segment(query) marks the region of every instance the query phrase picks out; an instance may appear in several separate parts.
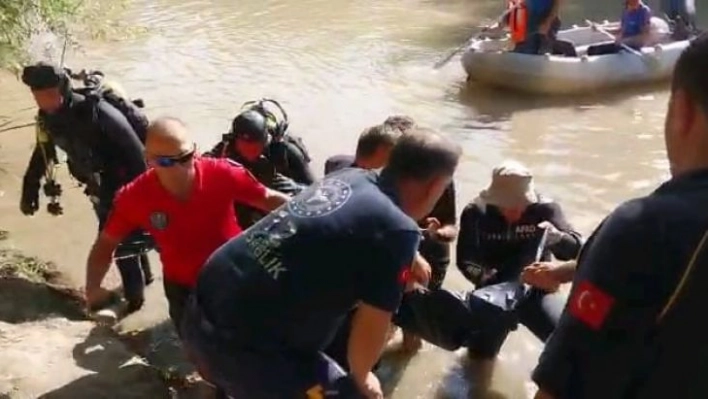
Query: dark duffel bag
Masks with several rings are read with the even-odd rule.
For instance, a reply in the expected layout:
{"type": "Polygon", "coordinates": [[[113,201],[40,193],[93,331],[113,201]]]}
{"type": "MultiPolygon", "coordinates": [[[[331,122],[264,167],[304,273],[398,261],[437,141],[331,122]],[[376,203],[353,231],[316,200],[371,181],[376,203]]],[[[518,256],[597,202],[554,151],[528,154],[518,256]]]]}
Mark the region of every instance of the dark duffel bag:
{"type": "Polygon", "coordinates": [[[463,294],[442,289],[433,291],[420,289],[405,293],[400,307],[394,318],[394,323],[403,329],[419,336],[426,341],[441,348],[452,351],[464,346],[484,354],[498,351],[510,331],[516,329],[518,322],[515,309],[527,294],[522,285],[516,282],[506,282],[489,286],[463,294]]]}

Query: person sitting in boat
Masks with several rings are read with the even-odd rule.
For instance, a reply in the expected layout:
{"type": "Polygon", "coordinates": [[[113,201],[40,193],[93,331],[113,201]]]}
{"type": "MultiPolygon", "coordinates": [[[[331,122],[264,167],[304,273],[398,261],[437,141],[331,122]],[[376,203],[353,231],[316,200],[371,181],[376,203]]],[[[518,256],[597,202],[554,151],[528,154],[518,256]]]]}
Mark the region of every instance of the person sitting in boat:
{"type": "Polygon", "coordinates": [[[617,35],[616,42],[624,44],[635,49],[639,49],[648,44],[651,34],[651,24],[652,10],[641,0],[625,0],[625,8],[622,13],[620,31],[617,35]]]}
{"type": "MultiPolygon", "coordinates": [[[[625,0],[625,5],[621,19],[619,32],[613,37],[614,41],[593,46],[588,49],[588,56],[618,53],[626,47],[637,50],[643,47],[654,44],[652,34],[652,10],[641,0],[625,0]]],[[[609,32],[601,31],[611,36],[609,32]]]]}
{"type": "Polygon", "coordinates": [[[672,26],[672,38],[675,40],[685,40],[699,33],[696,23],[696,8],[694,0],[661,0],[660,4],[661,10],[669,22],[672,26]]]}
{"type": "Polygon", "coordinates": [[[497,25],[493,28],[507,26],[511,33],[511,39],[514,45],[513,51],[526,54],[542,54],[553,51],[553,47],[560,25],[559,12],[561,0],[510,0],[509,8],[497,25]]]}
{"type": "Polygon", "coordinates": [[[557,35],[561,25],[558,15],[561,0],[511,0],[509,4],[509,8],[495,24],[484,29],[485,33],[491,34],[505,27],[511,31],[511,41],[514,46],[512,52],[528,54],[544,54],[548,53],[570,57],[577,56],[574,44],[568,41],[558,39],[557,35]]]}
{"type": "MultiPolygon", "coordinates": [[[[457,266],[466,278],[478,288],[511,281],[519,281],[522,273],[541,245],[540,253],[535,257],[541,262],[550,260],[551,254],[563,261],[574,259],[578,255],[582,242],[580,234],[574,230],[565,218],[559,205],[534,191],[532,172],[517,161],[507,161],[493,169],[491,185],[463,210],[460,219],[460,228],[457,246],[457,266]],[[546,230],[546,240],[538,240],[546,230]]],[[[558,295],[549,295],[548,290],[535,290],[518,310],[519,321],[544,342],[553,330],[564,301],[558,295]]],[[[506,338],[501,336],[491,347],[470,348],[472,354],[482,358],[491,358],[495,356],[506,338]]]]}

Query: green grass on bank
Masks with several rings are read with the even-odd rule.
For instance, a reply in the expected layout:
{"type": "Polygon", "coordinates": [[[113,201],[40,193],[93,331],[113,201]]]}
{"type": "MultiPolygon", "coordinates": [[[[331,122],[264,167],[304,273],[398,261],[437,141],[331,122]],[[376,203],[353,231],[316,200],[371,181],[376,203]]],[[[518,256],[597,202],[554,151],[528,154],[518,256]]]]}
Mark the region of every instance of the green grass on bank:
{"type": "Polygon", "coordinates": [[[101,40],[124,37],[126,33],[132,33],[135,29],[124,26],[119,22],[128,0],[0,0],[0,68],[9,69],[17,69],[20,64],[30,60],[37,61],[37,55],[28,54],[27,45],[33,37],[43,34],[53,34],[57,39],[50,50],[53,56],[52,61],[58,62],[61,56],[64,40],[72,47],[78,46],[79,39],[101,40]]]}
{"type": "Polygon", "coordinates": [[[38,34],[43,31],[60,32],[68,23],[78,10],[79,0],[1,0],[0,5],[0,66],[7,67],[25,58],[25,47],[28,41],[34,34],[38,34]]]}
{"type": "Polygon", "coordinates": [[[7,249],[0,249],[0,278],[21,278],[36,283],[44,283],[51,282],[56,279],[57,275],[56,268],[51,262],[46,262],[31,256],[27,256],[18,251],[7,249]]]}

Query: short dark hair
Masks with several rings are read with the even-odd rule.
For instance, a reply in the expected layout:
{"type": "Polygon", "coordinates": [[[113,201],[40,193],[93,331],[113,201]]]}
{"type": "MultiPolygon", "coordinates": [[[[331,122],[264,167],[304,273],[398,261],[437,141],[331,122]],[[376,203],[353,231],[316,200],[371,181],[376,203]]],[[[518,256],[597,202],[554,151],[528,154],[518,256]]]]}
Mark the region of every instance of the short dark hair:
{"type": "Polygon", "coordinates": [[[417,124],[414,119],[406,115],[392,115],[387,118],[382,124],[398,130],[402,133],[405,134],[411,129],[417,126],[417,124]]]}
{"type": "Polygon", "coordinates": [[[401,136],[393,148],[387,166],[382,173],[387,176],[398,179],[427,180],[439,176],[452,175],[457,167],[462,151],[459,145],[443,137],[432,129],[415,127],[401,136]]]}
{"type": "Polygon", "coordinates": [[[704,32],[690,42],[688,47],[684,49],[677,62],[674,69],[672,85],[672,91],[679,90],[685,91],[692,100],[702,109],[706,116],[708,116],[708,32],[704,32]]]}
{"type": "Polygon", "coordinates": [[[401,133],[397,130],[385,125],[377,125],[365,129],[360,135],[358,141],[356,151],[356,158],[364,158],[372,156],[381,146],[393,146],[401,135],[401,133]]]}

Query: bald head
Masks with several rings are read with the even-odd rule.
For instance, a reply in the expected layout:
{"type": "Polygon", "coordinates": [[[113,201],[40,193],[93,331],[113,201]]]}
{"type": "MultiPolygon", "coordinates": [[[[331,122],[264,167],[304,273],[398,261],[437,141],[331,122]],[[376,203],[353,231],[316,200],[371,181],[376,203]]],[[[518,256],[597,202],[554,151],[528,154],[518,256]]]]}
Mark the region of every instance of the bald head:
{"type": "Polygon", "coordinates": [[[162,156],[176,156],[192,150],[193,144],[186,126],[181,120],[171,117],[161,117],[152,121],[147,130],[146,145],[146,151],[150,154],[162,156]]]}

